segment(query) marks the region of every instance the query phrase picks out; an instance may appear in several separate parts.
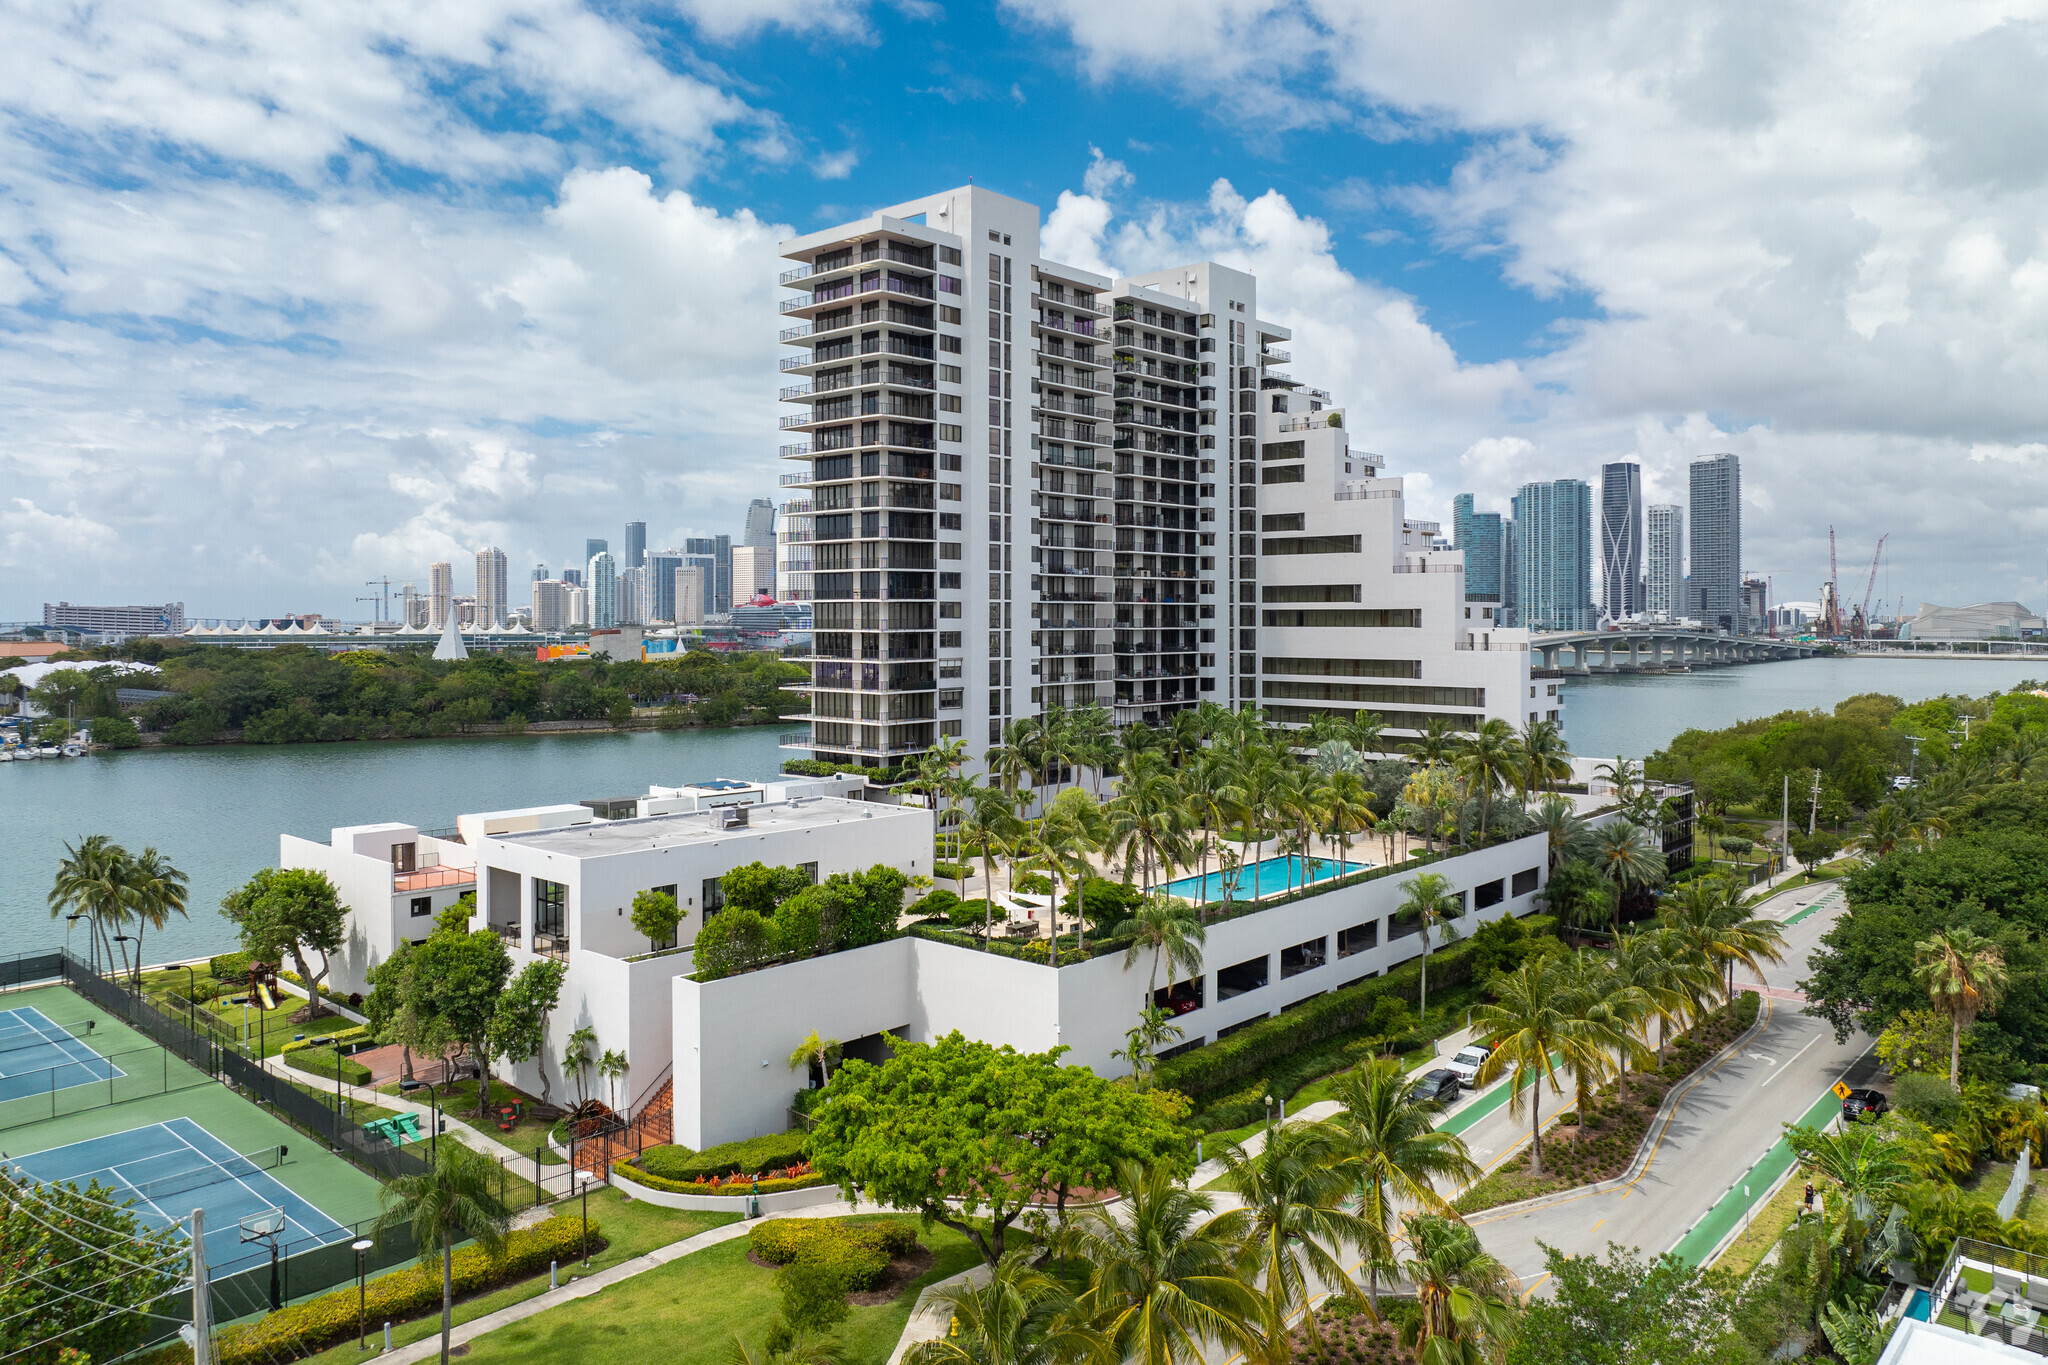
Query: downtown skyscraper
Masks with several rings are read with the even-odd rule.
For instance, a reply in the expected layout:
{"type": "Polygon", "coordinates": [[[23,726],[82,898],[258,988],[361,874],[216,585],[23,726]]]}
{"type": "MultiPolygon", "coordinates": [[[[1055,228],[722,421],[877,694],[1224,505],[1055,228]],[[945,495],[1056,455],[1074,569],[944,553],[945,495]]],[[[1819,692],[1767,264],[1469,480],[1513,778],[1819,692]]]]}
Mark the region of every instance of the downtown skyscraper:
{"type": "Polygon", "coordinates": [[[476,553],[477,589],[475,603],[475,626],[482,630],[494,629],[504,623],[509,609],[507,555],[496,546],[487,546],[476,553]]]}
{"type": "Polygon", "coordinates": [[[1604,463],[1601,474],[1600,533],[1601,610],[1611,621],[1640,616],[1644,610],[1643,562],[1643,515],[1641,465],[1633,462],[1604,463]]]}
{"type": "Polygon", "coordinates": [[[1740,468],[1736,455],[1723,453],[1690,464],[1690,503],[1691,611],[1707,629],[1742,632],[1741,569],[1740,468]]]}
{"type": "Polygon", "coordinates": [[[1584,631],[1597,627],[1597,612],[1592,601],[1592,502],[1590,486],[1581,480],[1563,479],[1523,485],[1516,494],[1514,519],[1517,580],[1517,624],[1531,631],[1584,631]]]}
{"type": "Polygon", "coordinates": [[[1683,509],[1675,504],[1653,504],[1647,510],[1645,581],[1645,612],[1651,616],[1670,620],[1685,616],[1684,531],[1683,509]]]}
{"type": "Polygon", "coordinates": [[[1475,603],[1503,605],[1503,524],[1500,514],[1475,512],[1472,494],[1460,494],[1453,501],[1453,545],[1464,553],[1466,600],[1475,603]]]}

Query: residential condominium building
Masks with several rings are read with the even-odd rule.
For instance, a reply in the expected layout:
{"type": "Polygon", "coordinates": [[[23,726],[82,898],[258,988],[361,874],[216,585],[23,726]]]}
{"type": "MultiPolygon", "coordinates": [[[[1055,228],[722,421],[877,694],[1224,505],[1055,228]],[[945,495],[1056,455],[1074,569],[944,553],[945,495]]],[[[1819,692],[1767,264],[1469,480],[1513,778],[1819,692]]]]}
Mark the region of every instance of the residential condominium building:
{"type": "Polygon", "coordinates": [[[774,546],[741,545],[732,548],[733,577],[732,582],[733,606],[750,603],[757,594],[764,591],[773,594],[775,584],[774,563],[774,546]]]}
{"type": "Polygon", "coordinates": [[[183,602],[158,605],[88,606],[61,601],[56,604],[44,603],[42,621],[45,628],[59,628],[99,634],[140,635],[182,634],[187,625],[183,602]]]}
{"type": "Polygon", "coordinates": [[[672,549],[648,551],[645,559],[646,583],[651,621],[672,622],[676,620],[677,606],[675,596],[676,571],[685,563],[682,551],[672,549]]]}
{"type": "Polygon", "coordinates": [[[428,628],[437,632],[441,630],[450,618],[454,604],[452,564],[446,561],[438,561],[429,565],[428,628]]]}
{"type": "Polygon", "coordinates": [[[701,565],[687,565],[673,570],[672,587],[675,611],[674,622],[678,627],[703,625],[707,613],[704,608],[709,570],[701,565]]]}
{"type": "Polygon", "coordinates": [[[974,750],[999,739],[1007,722],[1053,708],[1105,705],[1119,722],[1156,721],[1207,698],[1236,707],[1261,697],[1261,443],[1329,417],[1329,397],[1285,374],[1287,330],[1258,320],[1254,277],[1207,261],[1114,280],[1041,257],[1036,207],[972,186],[943,192],[784,243],[784,285],[803,292],[783,303],[788,430],[798,438],[781,452],[804,472],[785,476],[783,563],[790,598],[814,602],[813,727],[804,748],[824,758],[885,764],[958,736],[974,750]]]}
{"type": "Polygon", "coordinates": [[[626,523],[623,546],[625,561],[623,567],[628,569],[644,567],[646,554],[646,522],[635,521],[626,523]]]}
{"type": "Polygon", "coordinates": [[[1633,462],[1615,462],[1602,465],[1600,527],[1601,608],[1608,620],[1620,620],[1642,616],[1644,609],[1644,591],[1642,579],[1643,517],[1641,466],[1633,462]]]}
{"type": "Polygon", "coordinates": [[[1673,504],[1653,504],[1647,510],[1645,585],[1645,611],[1651,618],[1669,621],[1685,615],[1684,534],[1683,508],[1673,504]]]}
{"type": "Polygon", "coordinates": [[[1581,480],[1563,479],[1552,482],[1526,484],[1517,492],[1515,509],[1518,624],[1533,632],[1584,631],[1597,626],[1597,614],[1592,602],[1591,565],[1591,487],[1581,480]]]}
{"type": "Polygon", "coordinates": [[[1690,464],[1690,532],[1692,613],[1708,628],[1739,634],[1744,629],[1741,596],[1740,466],[1736,455],[1723,453],[1690,464]]]}
{"type": "Polygon", "coordinates": [[[476,552],[477,587],[476,600],[476,623],[480,629],[494,629],[503,623],[509,610],[507,556],[498,547],[488,546],[476,552]]]}
{"type": "Polygon", "coordinates": [[[590,598],[588,624],[597,629],[613,629],[619,624],[618,575],[615,562],[608,551],[600,550],[589,561],[586,567],[587,590],[590,598]]]}
{"type": "Polygon", "coordinates": [[[701,564],[708,569],[708,595],[704,603],[704,610],[707,615],[724,613],[729,610],[732,602],[732,541],[728,534],[709,537],[691,537],[685,539],[684,550],[688,562],[701,564]]]}
{"type": "MultiPolygon", "coordinates": [[[[1464,553],[1466,601],[1504,605],[1502,575],[1503,545],[1502,519],[1499,514],[1475,512],[1472,494],[1460,494],[1454,500],[1453,527],[1453,547],[1464,553]]],[[[1498,611],[1492,617],[1505,621],[1498,611]]]]}
{"type": "Polygon", "coordinates": [[[560,632],[568,630],[571,625],[570,585],[559,580],[543,579],[532,584],[532,629],[541,632],[560,632]]]}
{"type": "Polygon", "coordinates": [[[775,543],[775,521],[776,511],[774,502],[766,498],[757,498],[750,501],[746,512],[742,544],[752,547],[772,547],[775,543]]]}

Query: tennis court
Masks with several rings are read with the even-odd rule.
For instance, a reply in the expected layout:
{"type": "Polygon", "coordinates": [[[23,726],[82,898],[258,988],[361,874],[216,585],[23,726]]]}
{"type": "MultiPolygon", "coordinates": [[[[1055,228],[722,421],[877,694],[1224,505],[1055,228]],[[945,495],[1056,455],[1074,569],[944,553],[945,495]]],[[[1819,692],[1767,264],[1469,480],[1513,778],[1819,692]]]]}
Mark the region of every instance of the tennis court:
{"type": "MultiPolygon", "coordinates": [[[[287,1223],[277,1239],[295,1250],[350,1238],[350,1231],[304,1197],[284,1185],[273,1172],[292,1161],[289,1144],[240,1153],[191,1118],[179,1117],[71,1143],[7,1161],[12,1170],[42,1183],[75,1182],[82,1189],[94,1178],[133,1202],[135,1214],[155,1226],[167,1226],[197,1208],[205,1209],[207,1259],[212,1266],[224,1267],[268,1251],[242,1245],[238,1221],[266,1210],[282,1209],[287,1223]]],[[[318,1149],[309,1138],[302,1144],[318,1149]]]]}
{"type": "MultiPolygon", "coordinates": [[[[119,1066],[37,1008],[29,1006],[0,1011],[0,1102],[114,1079],[127,1075],[119,1066]]],[[[86,1020],[81,1027],[90,1036],[96,1021],[86,1020]]]]}

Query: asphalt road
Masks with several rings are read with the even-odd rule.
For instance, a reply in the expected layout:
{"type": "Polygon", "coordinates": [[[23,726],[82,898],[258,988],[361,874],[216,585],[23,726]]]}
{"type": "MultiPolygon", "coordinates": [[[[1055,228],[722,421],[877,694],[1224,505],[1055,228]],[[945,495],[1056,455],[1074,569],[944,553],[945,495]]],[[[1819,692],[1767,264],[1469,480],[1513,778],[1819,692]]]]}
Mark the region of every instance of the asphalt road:
{"type": "MultiPolygon", "coordinates": [[[[1678,1107],[1652,1136],[1655,1147],[1647,1168],[1627,1187],[1573,1196],[1521,1213],[1479,1213],[1470,1219],[1486,1246],[1535,1291],[1545,1278],[1543,1244],[1574,1254],[1601,1254],[1610,1241],[1655,1255],[1673,1248],[1710,1213],[1738,1217],[1742,1196],[1722,1202],[1780,1136],[1782,1124],[1807,1118],[1839,1078],[1860,1085],[1877,1070],[1869,1039],[1858,1034],[1838,1045],[1826,1023],[1800,1014],[1795,983],[1808,973],[1807,957],[1844,906],[1838,887],[1821,883],[1783,893],[1759,912],[1787,923],[1785,962],[1766,968],[1762,1029],[1738,1052],[1689,1082],[1678,1107]]],[[[1509,1159],[1528,1142],[1527,1117],[1511,1121],[1504,1106],[1469,1126],[1465,1135],[1476,1159],[1487,1168],[1509,1159]]],[[[1709,1222],[1682,1252],[1703,1256],[1717,1239],[1718,1222],[1709,1222]]],[[[1569,1093],[1561,1098],[1545,1094],[1545,1109],[1553,1114],[1570,1103],[1569,1093]]],[[[1752,1198],[1761,1199],[1772,1174],[1752,1178],[1752,1198]]]]}

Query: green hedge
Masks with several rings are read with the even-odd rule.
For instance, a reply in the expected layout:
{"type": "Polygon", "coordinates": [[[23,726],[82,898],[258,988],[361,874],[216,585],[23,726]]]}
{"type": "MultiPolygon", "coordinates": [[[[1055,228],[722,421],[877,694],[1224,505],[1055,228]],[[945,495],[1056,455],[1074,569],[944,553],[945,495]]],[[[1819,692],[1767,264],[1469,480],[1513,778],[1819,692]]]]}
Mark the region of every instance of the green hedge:
{"type": "Polygon", "coordinates": [[[234,952],[209,958],[209,974],[219,979],[226,980],[246,979],[253,961],[253,955],[247,952],[234,952]]]}
{"type": "Polygon", "coordinates": [[[334,1080],[338,1061],[342,1080],[351,1085],[368,1086],[373,1078],[371,1070],[363,1064],[347,1057],[338,1058],[330,1049],[301,1049],[281,1054],[285,1064],[293,1069],[334,1080]]]}
{"type": "Polygon", "coordinates": [[[838,1271],[851,1291],[877,1289],[885,1279],[892,1259],[908,1254],[916,1245],[914,1229],[903,1223],[850,1224],[836,1219],[771,1219],[758,1224],[750,1234],[750,1249],[757,1258],[777,1266],[799,1261],[838,1271]]]}
{"type": "Polygon", "coordinates": [[[643,1152],[637,1164],[651,1175],[667,1181],[682,1182],[783,1169],[804,1161],[805,1133],[783,1133],[722,1144],[698,1153],[680,1145],[660,1145],[643,1152]]]}
{"type": "MultiPolygon", "coordinates": [[[[268,1365],[315,1351],[358,1333],[358,1293],[351,1287],[282,1309],[251,1325],[226,1328],[217,1335],[219,1365],[268,1365]]],[[[454,1294],[459,1297],[544,1271],[551,1262],[581,1257],[584,1243],[581,1219],[573,1216],[553,1218],[507,1235],[502,1256],[494,1261],[476,1245],[455,1251],[452,1260],[454,1294]]],[[[415,1265],[368,1281],[363,1313],[370,1322],[397,1321],[439,1310],[442,1290],[440,1257],[435,1256],[431,1265],[415,1265]]],[[[596,1220],[589,1224],[590,1245],[594,1250],[605,1245],[596,1220]]],[[[190,1349],[179,1348],[187,1361],[190,1349]]]]}
{"type": "Polygon", "coordinates": [[[903,767],[870,767],[849,763],[830,763],[820,760],[789,759],[783,762],[782,771],[792,775],[823,777],[846,773],[866,776],[872,785],[883,786],[895,784],[909,776],[903,767]]]}
{"type": "MultiPolygon", "coordinates": [[[[1179,1090],[1197,1101],[1243,1083],[1278,1060],[1368,1024],[1378,999],[1390,995],[1413,1004],[1418,1000],[1421,974],[1420,963],[1412,960],[1382,975],[1318,997],[1298,1008],[1159,1065],[1154,1076],[1158,1086],[1179,1090]]],[[[1462,985],[1471,978],[1474,944],[1468,939],[1429,954],[1431,991],[1462,985]]],[[[1531,915],[1521,921],[1533,933],[1555,933],[1557,921],[1553,916],[1531,915]]]]}

